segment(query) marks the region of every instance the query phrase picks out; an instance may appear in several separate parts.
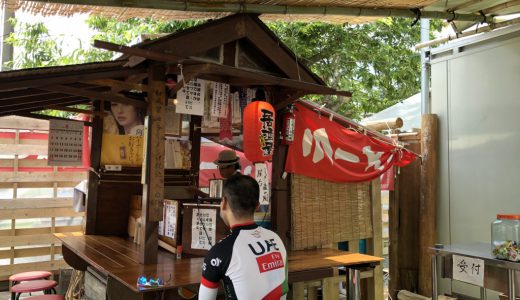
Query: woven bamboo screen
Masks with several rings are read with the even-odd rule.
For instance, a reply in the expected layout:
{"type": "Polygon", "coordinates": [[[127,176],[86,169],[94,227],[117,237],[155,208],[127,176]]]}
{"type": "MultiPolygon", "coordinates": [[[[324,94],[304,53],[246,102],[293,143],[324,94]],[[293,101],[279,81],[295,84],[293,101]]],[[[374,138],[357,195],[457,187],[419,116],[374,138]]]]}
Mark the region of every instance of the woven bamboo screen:
{"type": "Polygon", "coordinates": [[[372,221],[370,183],[344,184],[328,182],[294,174],[291,182],[291,200],[292,250],[297,250],[328,246],[333,243],[351,240],[369,238],[373,236],[372,221]]]}
{"type": "MultiPolygon", "coordinates": [[[[233,0],[213,1],[170,1],[184,5],[195,4],[202,4],[207,7],[208,11],[191,11],[175,10],[130,7],[119,7],[88,5],[88,1],[68,1],[77,4],[55,3],[48,1],[4,0],[0,0],[0,5],[6,5],[9,9],[26,11],[34,14],[72,16],[76,13],[87,13],[125,20],[129,18],[151,18],[159,20],[209,19],[216,19],[231,14],[227,12],[210,12],[211,7],[220,7],[224,4],[255,4],[291,6],[354,7],[376,8],[380,9],[389,8],[412,8],[423,7],[436,2],[436,0],[325,0],[276,0],[255,0],[237,1],[233,0]]],[[[287,21],[320,21],[339,24],[348,23],[353,24],[371,22],[378,18],[373,17],[332,15],[307,15],[289,14],[285,15],[264,13],[261,18],[264,21],[282,20],[287,21]]]]}

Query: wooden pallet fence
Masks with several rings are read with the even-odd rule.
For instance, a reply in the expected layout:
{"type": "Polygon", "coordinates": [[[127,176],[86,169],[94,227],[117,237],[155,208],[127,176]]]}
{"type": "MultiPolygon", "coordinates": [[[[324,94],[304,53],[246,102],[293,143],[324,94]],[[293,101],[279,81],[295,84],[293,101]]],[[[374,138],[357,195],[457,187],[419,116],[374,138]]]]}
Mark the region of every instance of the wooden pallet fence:
{"type": "Polygon", "coordinates": [[[73,218],[84,218],[84,212],[75,212],[72,208],[73,199],[69,197],[60,197],[59,192],[61,188],[71,189],[81,181],[87,178],[87,172],[83,168],[60,167],[47,167],[48,121],[17,117],[1,117],[0,122],[0,254],[0,281],[6,280],[11,275],[15,273],[33,270],[48,270],[55,271],[68,266],[61,257],[61,245],[53,234],[83,231],[81,222],[71,222],[73,218]]]}

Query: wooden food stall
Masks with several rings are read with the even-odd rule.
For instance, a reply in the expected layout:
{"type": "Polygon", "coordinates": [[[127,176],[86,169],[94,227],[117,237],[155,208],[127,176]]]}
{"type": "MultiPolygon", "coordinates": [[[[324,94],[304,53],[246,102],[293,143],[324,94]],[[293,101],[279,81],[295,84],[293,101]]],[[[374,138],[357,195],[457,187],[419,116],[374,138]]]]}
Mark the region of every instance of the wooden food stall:
{"type": "MultiPolygon", "coordinates": [[[[222,126],[226,126],[232,139],[241,132],[242,119],[229,120],[227,125],[217,121],[216,128],[209,128],[213,117],[207,111],[192,113],[210,97],[200,96],[207,82],[223,83],[229,90],[230,110],[243,111],[242,97],[247,105],[257,89],[264,90],[266,98],[280,113],[289,104],[308,94],[332,94],[350,96],[349,92],[340,92],[328,87],[296,58],[256,15],[237,14],[130,47],[97,41],[94,46],[123,53],[119,59],[109,62],[6,72],[0,73],[0,115],[17,115],[53,119],[33,113],[47,108],[90,114],[92,119],[83,123],[91,128],[91,154],[87,201],[85,233],[56,235],[62,241],[64,259],[75,269],[85,271],[98,290],[106,289],[107,299],[154,299],[160,295],[168,299],[177,299],[177,288],[199,284],[203,252],[195,252],[186,245],[181,260],[174,254],[158,247],[160,241],[174,252],[186,233],[192,230],[186,220],[176,224],[177,234],[166,235],[164,215],[165,199],[177,200],[169,204],[179,219],[186,216],[187,202],[199,210],[198,202],[183,193],[184,187],[196,185],[198,181],[200,158],[200,142],[202,135],[211,138],[222,134],[222,126]],[[147,111],[147,120],[139,129],[145,136],[134,137],[125,128],[114,131],[124,120],[113,113],[120,104],[133,106],[136,111],[147,111]],[[165,156],[170,142],[176,146],[188,143],[189,153],[165,169],[165,156]],[[143,288],[137,287],[137,279],[141,276],[163,280],[160,285],[143,288]],[[91,104],[92,110],[70,107],[78,104],[91,104]],[[186,90],[191,91],[196,99],[186,103],[186,90]],[[190,114],[179,109],[183,103],[190,114]],[[111,110],[113,115],[111,121],[106,121],[111,110]],[[133,241],[128,238],[132,234],[138,236],[133,241]],[[185,94],[181,104],[179,93],[185,94]],[[106,158],[115,154],[116,160],[106,158]]],[[[311,298],[318,284],[333,299],[337,298],[338,272],[336,267],[349,266],[364,270],[362,277],[371,277],[368,297],[373,300],[382,298],[382,274],[372,269],[382,259],[358,254],[356,237],[352,234],[351,253],[330,249],[316,249],[334,245],[341,240],[329,239],[295,245],[291,208],[298,200],[295,196],[296,183],[282,177],[287,147],[279,143],[282,121],[277,113],[271,195],[272,228],[281,236],[289,251],[289,281],[293,283],[295,300],[306,287],[311,298]]],[[[357,237],[369,239],[369,252],[381,256],[380,217],[381,211],[377,181],[354,189],[352,195],[364,195],[367,215],[365,222],[371,224],[365,235],[357,237]]],[[[217,238],[226,232],[216,223],[217,238]]],[[[303,181],[303,185],[318,184],[303,181]]],[[[319,189],[327,189],[331,186],[324,185],[319,189]]]]}

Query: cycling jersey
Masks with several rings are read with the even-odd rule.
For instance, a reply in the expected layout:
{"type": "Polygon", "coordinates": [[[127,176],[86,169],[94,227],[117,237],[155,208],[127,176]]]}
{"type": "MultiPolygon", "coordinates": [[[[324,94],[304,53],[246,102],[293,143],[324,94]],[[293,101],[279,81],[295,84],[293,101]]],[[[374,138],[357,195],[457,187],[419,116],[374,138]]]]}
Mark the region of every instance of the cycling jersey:
{"type": "MultiPolygon", "coordinates": [[[[275,300],[284,299],[288,290],[287,279],[287,252],[281,240],[276,233],[258,226],[253,223],[232,226],[231,234],[212,247],[204,260],[201,282],[201,290],[205,287],[211,289],[218,288],[219,281],[222,280],[227,299],[252,300],[275,300]]],[[[210,293],[200,293],[198,299],[204,295],[210,293]]]]}

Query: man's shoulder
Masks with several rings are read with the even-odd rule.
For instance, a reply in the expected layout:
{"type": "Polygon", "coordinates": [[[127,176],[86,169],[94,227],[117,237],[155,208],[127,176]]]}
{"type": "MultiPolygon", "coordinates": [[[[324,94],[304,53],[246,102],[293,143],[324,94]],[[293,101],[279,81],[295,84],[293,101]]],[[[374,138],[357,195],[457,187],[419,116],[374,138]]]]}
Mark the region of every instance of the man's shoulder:
{"type": "Polygon", "coordinates": [[[209,251],[211,253],[227,251],[231,251],[236,240],[237,236],[233,234],[229,234],[214,245],[213,245],[209,251]]]}

